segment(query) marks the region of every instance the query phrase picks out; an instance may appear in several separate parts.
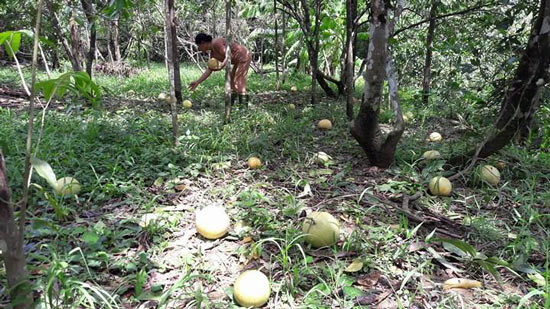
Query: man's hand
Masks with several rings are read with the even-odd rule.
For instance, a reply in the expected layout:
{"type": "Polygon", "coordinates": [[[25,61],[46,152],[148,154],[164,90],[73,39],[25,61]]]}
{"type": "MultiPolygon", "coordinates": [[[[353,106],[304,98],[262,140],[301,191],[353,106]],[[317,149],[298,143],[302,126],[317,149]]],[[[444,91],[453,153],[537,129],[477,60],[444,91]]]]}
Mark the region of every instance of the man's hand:
{"type": "Polygon", "coordinates": [[[194,81],[190,83],[189,86],[189,90],[194,91],[196,88],[200,83],[199,81],[194,81]]]}

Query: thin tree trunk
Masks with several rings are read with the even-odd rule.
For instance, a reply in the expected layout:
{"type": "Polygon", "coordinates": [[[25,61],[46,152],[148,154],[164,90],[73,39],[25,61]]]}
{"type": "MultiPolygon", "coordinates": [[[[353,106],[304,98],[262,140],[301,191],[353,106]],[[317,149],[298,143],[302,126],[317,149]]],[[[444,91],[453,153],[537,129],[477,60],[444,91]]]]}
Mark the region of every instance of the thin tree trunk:
{"type": "Polygon", "coordinates": [[[95,57],[96,49],[96,25],[94,9],[93,4],[93,0],[81,0],[82,7],[84,11],[90,30],[89,37],[89,49],[87,53],[86,62],[86,71],[91,79],[92,77],[93,65],[93,61],[95,57]]]}
{"type": "Polygon", "coordinates": [[[176,41],[175,43],[174,38],[173,34],[175,31],[175,27],[174,20],[175,16],[174,3],[175,0],[165,0],[165,25],[166,33],[165,31],[166,53],[167,55],[166,60],[168,69],[170,86],[170,101],[172,121],[172,128],[174,147],[179,144],[178,136],[179,138],[179,130],[177,114],[177,102],[178,104],[176,89],[176,75],[175,68],[178,60],[174,53],[176,41]]]}
{"type": "Polygon", "coordinates": [[[277,1],[275,0],[273,1],[274,9],[273,7],[275,21],[274,22],[275,33],[274,42],[274,53],[275,61],[276,81],[276,90],[279,90],[280,86],[279,72],[278,57],[279,48],[278,43],[278,18],[277,5],[277,1]]]}
{"type": "Polygon", "coordinates": [[[225,104],[224,123],[228,124],[231,120],[231,91],[232,93],[231,84],[231,48],[230,48],[232,40],[231,23],[231,0],[225,0],[226,12],[226,46],[225,57],[226,61],[225,88],[225,104]]]}
{"type": "Polygon", "coordinates": [[[281,67],[282,75],[281,77],[283,85],[285,83],[286,73],[286,15],[284,11],[282,13],[282,62],[281,67]]]}
{"type": "Polygon", "coordinates": [[[438,3],[439,5],[439,0],[432,0],[431,8],[429,15],[430,20],[426,40],[426,53],[424,70],[423,83],[423,95],[422,93],[423,100],[423,104],[427,105],[429,100],[431,84],[431,65],[432,61],[433,39],[436,27],[436,19],[435,19],[438,3]]]}
{"type": "Polygon", "coordinates": [[[357,14],[357,0],[346,0],[346,41],[345,70],[345,74],[343,79],[345,84],[346,106],[346,113],[348,120],[352,120],[354,116],[353,109],[353,100],[354,78],[355,66],[354,68],[355,59],[354,52],[356,23],[355,21],[357,14]]]}

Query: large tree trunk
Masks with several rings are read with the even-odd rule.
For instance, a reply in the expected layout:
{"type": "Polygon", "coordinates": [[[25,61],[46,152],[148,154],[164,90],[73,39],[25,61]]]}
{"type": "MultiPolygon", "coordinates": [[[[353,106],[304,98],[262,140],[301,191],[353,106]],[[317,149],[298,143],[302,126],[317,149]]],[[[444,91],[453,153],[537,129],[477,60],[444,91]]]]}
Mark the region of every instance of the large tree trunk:
{"type": "Polygon", "coordinates": [[[384,0],[374,0],[371,2],[372,16],[370,28],[370,38],[367,62],[367,70],[364,75],[365,85],[362,103],[359,113],[352,126],[351,133],[363,149],[372,165],[385,168],[390,166],[394,159],[396,147],[404,130],[403,122],[397,96],[397,84],[392,59],[388,55],[388,38],[393,28],[389,20],[388,8],[384,0]],[[396,128],[384,138],[379,125],[378,119],[383,93],[383,82],[387,75],[389,79],[390,93],[396,119],[396,128]]]}
{"type": "Polygon", "coordinates": [[[92,77],[93,65],[93,61],[95,57],[96,49],[96,25],[94,9],[93,4],[93,0],[81,0],[82,7],[84,11],[90,30],[89,41],[89,47],[86,58],[86,71],[91,79],[92,77]]]}
{"type": "Polygon", "coordinates": [[[230,48],[232,40],[231,23],[231,0],[226,0],[225,4],[226,10],[226,46],[225,57],[226,61],[225,88],[225,102],[224,123],[229,123],[231,120],[231,96],[232,92],[231,85],[231,48],[230,48]]]}
{"type": "Polygon", "coordinates": [[[73,66],[73,71],[82,71],[81,57],[81,44],[78,26],[74,16],[74,8],[71,12],[71,17],[69,23],[70,32],[71,40],[71,53],[73,57],[71,61],[73,66]]]}
{"type": "Polygon", "coordinates": [[[115,18],[112,22],[110,35],[111,41],[112,50],[114,54],[114,61],[119,62],[121,61],[121,54],[119,40],[119,22],[118,18],[115,18]]]}
{"type": "MultiPolygon", "coordinates": [[[[9,190],[4,160],[1,148],[0,151],[0,248],[2,252],[2,256],[5,266],[8,283],[8,287],[16,287],[10,294],[13,303],[17,300],[25,300],[29,293],[20,284],[25,281],[27,276],[26,263],[22,242],[20,242],[20,237],[10,200],[9,190]]],[[[15,308],[26,308],[30,304],[25,305],[15,306],[15,308]]]]}
{"type": "MultiPolygon", "coordinates": [[[[541,0],[538,15],[533,25],[526,49],[523,53],[513,79],[510,83],[505,95],[504,102],[495,124],[494,131],[478,148],[477,153],[471,152],[468,157],[474,156],[474,161],[478,158],[485,158],[498,151],[508,144],[520,130],[528,128],[537,109],[539,102],[540,93],[549,80],[550,60],[550,0],[541,0]]],[[[465,157],[456,157],[450,161],[454,164],[463,164],[465,157]]]]}
{"type": "Polygon", "coordinates": [[[356,31],[357,4],[357,0],[346,0],[346,24],[345,67],[345,74],[343,74],[343,80],[345,85],[346,107],[346,114],[349,120],[352,120],[354,116],[353,109],[353,100],[354,78],[354,73],[355,69],[354,65],[355,61],[354,48],[355,43],[356,31]]]}
{"type": "Polygon", "coordinates": [[[424,70],[423,83],[423,92],[422,96],[424,105],[427,105],[430,93],[431,83],[431,69],[433,44],[432,44],[436,26],[436,21],[435,19],[437,7],[439,3],[439,0],[432,0],[431,8],[429,15],[430,20],[426,40],[426,53],[424,70]]]}
{"type": "Polygon", "coordinates": [[[169,75],[170,89],[170,100],[172,120],[172,129],[174,145],[177,146],[179,143],[178,136],[179,138],[179,129],[177,117],[177,108],[178,104],[176,83],[176,79],[179,79],[179,76],[176,76],[176,65],[178,62],[178,57],[174,53],[176,42],[174,39],[175,27],[174,19],[175,17],[174,0],[165,0],[165,23],[166,61],[169,75]]]}
{"type": "MultiPolygon", "coordinates": [[[[71,63],[73,71],[81,71],[81,67],[78,58],[77,60],[78,54],[74,55],[65,36],[64,35],[60,25],[59,16],[58,18],[57,12],[52,1],[50,0],[47,2],[51,17],[51,22],[58,40],[61,44],[68,58],[71,63]]],[[[71,30],[73,26],[72,21],[70,24],[71,30]]]]}

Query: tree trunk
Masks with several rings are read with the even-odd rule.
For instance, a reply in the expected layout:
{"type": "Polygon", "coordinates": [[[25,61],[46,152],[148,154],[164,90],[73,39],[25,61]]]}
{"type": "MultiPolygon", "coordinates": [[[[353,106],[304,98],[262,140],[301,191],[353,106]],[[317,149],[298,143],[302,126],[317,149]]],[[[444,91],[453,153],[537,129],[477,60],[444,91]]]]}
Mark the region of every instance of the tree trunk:
{"type": "Polygon", "coordinates": [[[278,59],[279,46],[278,45],[278,18],[277,5],[277,1],[275,0],[273,1],[274,9],[273,7],[274,13],[274,26],[275,30],[274,43],[274,55],[275,61],[276,81],[276,90],[279,90],[280,88],[279,70],[278,59]]]}
{"type": "Polygon", "coordinates": [[[230,48],[232,40],[231,23],[231,0],[225,0],[226,12],[226,46],[225,57],[226,61],[225,82],[225,102],[224,123],[228,124],[231,120],[231,95],[232,91],[231,84],[231,48],[230,48]]]}
{"type": "MultiPolygon", "coordinates": [[[[27,276],[26,263],[24,252],[23,245],[20,241],[19,233],[10,201],[9,189],[8,185],[7,176],[2,150],[0,148],[0,248],[2,252],[2,256],[5,266],[8,283],[8,287],[15,287],[10,294],[12,304],[17,301],[25,300],[28,296],[29,291],[26,291],[24,286],[19,285],[25,281],[27,276]]],[[[13,308],[28,308],[29,303],[26,305],[22,304],[13,308]]]]}
{"type": "Polygon", "coordinates": [[[89,49],[87,53],[86,60],[86,71],[91,79],[92,77],[93,65],[93,61],[95,57],[96,49],[96,25],[94,9],[93,4],[93,0],[81,0],[82,7],[84,11],[90,30],[89,43],[89,49]]]}
{"type": "Polygon", "coordinates": [[[281,75],[282,82],[284,85],[286,74],[285,75],[286,67],[286,15],[284,11],[282,13],[282,62],[281,66],[282,76],[281,75]]]}
{"type": "Polygon", "coordinates": [[[394,160],[395,150],[404,129],[403,122],[397,98],[397,84],[392,59],[388,55],[388,39],[392,28],[389,23],[388,9],[384,0],[374,0],[371,2],[372,16],[370,28],[370,38],[367,62],[367,70],[364,75],[365,85],[362,104],[359,113],[352,126],[351,133],[363,149],[372,165],[384,168],[389,167],[394,160]],[[390,90],[396,118],[396,128],[384,139],[378,121],[379,112],[383,95],[383,84],[386,74],[389,79],[390,90]]]}
{"type": "Polygon", "coordinates": [[[23,197],[20,204],[20,213],[18,225],[15,220],[13,208],[10,202],[10,197],[7,176],[2,149],[0,147],[0,247],[2,247],[2,256],[5,267],[12,307],[16,309],[22,309],[31,308],[32,300],[32,292],[28,283],[28,274],[26,268],[26,262],[24,248],[26,215],[28,200],[28,195],[31,173],[30,157],[31,155],[32,137],[34,116],[34,102],[36,98],[36,74],[39,45],[40,31],[40,26],[42,11],[42,5],[43,1],[39,0],[37,4],[36,21],[33,37],[34,42],[33,46],[31,76],[31,91],[29,107],[29,119],[28,123],[26,148],[23,190],[23,197]]]}
{"type": "MultiPolygon", "coordinates": [[[[48,4],[48,9],[50,10],[52,25],[53,28],[58,41],[61,42],[61,45],[65,51],[73,69],[73,71],[81,71],[82,69],[78,60],[72,52],[68,42],[64,35],[62,30],[59,22],[59,18],[55,9],[53,2],[49,0],[47,4],[48,4]]],[[[72,28],[73,24],[71,23],[75,20],[71,20],[68,26],[72,28]]],[[[54,68],[56,67],[52,65],[54,68]]]]}
{"type": "MultiPolygon", "coordinates": [[[[82,67],[80,55],[80,43],[81,45],[79,32],[78,25],[75,20],[74,14],[74,10],[72,10],[70,19],[69,24],[71,40],[71,53],[67,52],[68,55],[73,55],[70,57],[74,72],[75,71],[82,71],[82,67]]],[[[61,30],[59,30],[59,35],[62,36],[61,30]]],[[[56,17],[57,20],[57,16],[56,17]]]]}
{"type": "Polygon", "coordinates": [[[119,22],[118,18],[115,18],[112,23],[110,37],[111,35],[111,40],[112,48],[114,55],[114,59],[117,63],[121,61],[121,54],[119,40],[119,22]]]}
{"type": "Polygon", "coordinates": [[[178,102],[176,89],[176,77],[177,79],[175,67],[178,61],[177,54],[175,56],[174,53],[176,43],[174,40],[175,27],[174,20],[175,17],[174,0],[165,0],[165,29],[166,55],[166,59],[169,76],[170,88],[170,101],[172,121],[172,129],[174,145],[176,147],[179,143],[178,137],[179,137],[178,131],[179,131],[177,116],[177,104],[178,102]]]}
{"type": "Polygon", "coordinates": [[[439,0],[432,0],[431,8],[429,15],[430,20],[426,40],[426,52],[424,72],[423,81],[423,92],[422,96],[424,105],[427,105],[429,99],[431,84],[431,70],[432,56],[433,44],[432,44],[436,26],[436,22],[435,18],[438,4],[439,4],[439,0]]]}
{"type": "MultiPolygon", "coordinates": [[[[538,15],[533,25],[526,49],[523,53],[513,79],[510,83],[505,95],[504,101],[494,127],[494,131],[478,148],[477,154],[472,152],[466,157],[474,156],[474,161],[478,158],[485,158],[495,153],[511,142],[514,137],[520,130],[528,128],[539,103],[540,93],[549,80],[550,60],[550,0],[541,0],[538,15]]],[[[463,164],[466,158],[462,156],[449,160],[453,164],[463,164]]]]}
{"type": "Polygon", "coordinates": [[[354,49],[356,33],[356,28],[357,6],[357,0],[346,0],[346,43],[345,48],[346,52],[345,57],[345,73],[342,79],[345,85],[346,107],[346,114],[348,119],[352,120],[354,116],[353,109],[353,100],[354,78],[354,73],[355,69],[354,65],[355,61],[354,49]]]}

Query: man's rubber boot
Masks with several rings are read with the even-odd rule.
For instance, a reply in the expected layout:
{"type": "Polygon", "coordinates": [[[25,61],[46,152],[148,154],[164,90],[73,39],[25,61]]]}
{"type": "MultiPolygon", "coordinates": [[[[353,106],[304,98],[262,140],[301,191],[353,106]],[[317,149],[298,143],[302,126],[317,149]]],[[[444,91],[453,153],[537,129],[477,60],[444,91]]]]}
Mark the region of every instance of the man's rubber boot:
{"type": "Polygon", "coordinates": [[[247,94],[243,94],[245,95],[239,95],[239,103],[242,104],[243,104],[247,107],[251,106],[250,105],[250,96],[247,94]]]}

